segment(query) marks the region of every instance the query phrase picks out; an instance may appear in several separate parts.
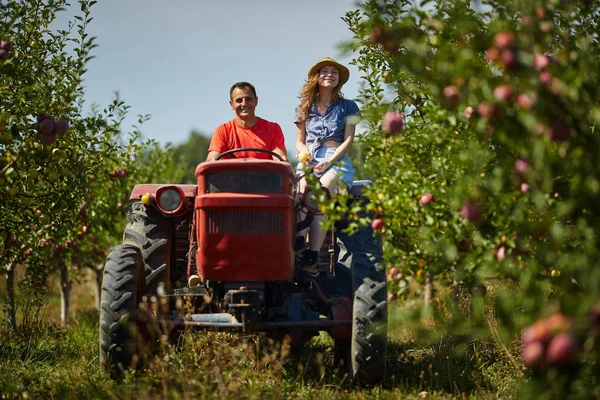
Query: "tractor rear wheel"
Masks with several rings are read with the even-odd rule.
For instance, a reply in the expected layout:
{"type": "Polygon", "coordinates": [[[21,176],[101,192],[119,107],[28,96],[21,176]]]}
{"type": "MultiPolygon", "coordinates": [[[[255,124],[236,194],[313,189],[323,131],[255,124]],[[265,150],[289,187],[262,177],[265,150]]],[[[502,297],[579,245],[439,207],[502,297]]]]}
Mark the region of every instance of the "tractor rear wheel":
{"type": "Polygon", "coordinates": [[[142,367],[146,361],[151,343],[147,321],[138,309],[144,288],[143,261],[139,248],[128,244],[121,244],[110,249],[106,260],[102,288],[99,337],[100,347],[99,357],[101,366],[114,376],[119,376],[126,370],[142,367]]]}
{"type": "Polygon", "coordinates": [[[165,290],[168,290],[170,286],[170,276],[168,268],[170,264],[171,242],[173,231],[173,227],[172,220],[165,217],[152,207],[140,202],[131,203],[127,216],[123,239],[123,242],[134,245],[140,248],[143,259],[145,274],[146,286],[146,290],[145,294],[156,295],[158,292],[158,287],[162,282],[165,286],[165,290]]]}
{"type": "Polygon", "coordinates": [[[353,380],[364,385],[373,385],[382,384],[385,379],[387,351],[387,285],[385,279],[366,278],[355,292],[353,304],[351,350],[350,354],[353,380]]]}

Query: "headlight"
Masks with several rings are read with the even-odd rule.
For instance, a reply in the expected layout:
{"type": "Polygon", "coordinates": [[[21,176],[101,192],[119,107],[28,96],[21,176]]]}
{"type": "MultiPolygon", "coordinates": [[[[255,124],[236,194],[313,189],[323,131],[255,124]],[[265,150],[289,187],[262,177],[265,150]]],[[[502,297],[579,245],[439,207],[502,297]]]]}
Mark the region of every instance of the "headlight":
{"type": "Polygon", "coordinates": [[[184,198],[181,191],[177,188],[174,187],[164,188],[165,189],[160,188],[157,192],[157,201],[159,208],[168,213],[172,213],[180,209],[183,203],[184,198]]]}

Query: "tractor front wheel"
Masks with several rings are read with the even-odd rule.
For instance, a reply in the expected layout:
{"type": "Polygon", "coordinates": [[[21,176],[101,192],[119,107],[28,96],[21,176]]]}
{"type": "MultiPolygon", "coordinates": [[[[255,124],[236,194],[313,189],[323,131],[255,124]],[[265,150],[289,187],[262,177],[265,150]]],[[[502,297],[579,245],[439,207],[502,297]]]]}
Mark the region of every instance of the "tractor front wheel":
{"type": "Polygon", "coordinates": [[[152,343],[149,333],[150,324],[138,307],[141,301],[145,285],[144,272],[144,262],[139,248],[133,245],[121,244],[110,249],[106,260],[102,288],[99,337],[100,345],[100,366],[114,376],[119,376],[126,370],[143,367],[150,352],[149,347],[152,343]]]}

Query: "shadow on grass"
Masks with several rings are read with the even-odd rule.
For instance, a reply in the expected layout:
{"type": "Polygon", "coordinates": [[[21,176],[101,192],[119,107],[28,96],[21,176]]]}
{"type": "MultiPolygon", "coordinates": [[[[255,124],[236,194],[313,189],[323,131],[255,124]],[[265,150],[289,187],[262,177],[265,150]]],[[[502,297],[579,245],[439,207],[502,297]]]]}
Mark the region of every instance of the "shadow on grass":
{"type": "MultiPolygon", "coordinates": [[[[495,362],[503,362],[499,353],[492,343],[469,341],[465,337],[455,336],[444,338],[436,343],[425,346],[423,344],[388,342],[386,382],[382,385],[384,389],[412,393],[422,391],[445,393],[454,395],[463,394],[477,394],[494,390],[494,385],[482,371],[495,362]]],[[[346,366],[335,364],[333,346],[329,343],[313,339],[309,344],[289,354],[285,367],[287,376],[305,384],[326,385],[334,385],[341,388],[352,388],[346,366]]]]}
{"type": "Polygon", "coordinates": [[[449,336],[427,346],[411,343],[393,343],[388,344],[387,375],[387,387],[397,387],[410,390],[420,390],[442,392],[454,394],[471,393],[478,393],[482,391],[492,390],[494,385],[481,373],[487,366],[495,362],[498,357],[498,352],[492,343],[475,341],[459,336],[449,336]]]}

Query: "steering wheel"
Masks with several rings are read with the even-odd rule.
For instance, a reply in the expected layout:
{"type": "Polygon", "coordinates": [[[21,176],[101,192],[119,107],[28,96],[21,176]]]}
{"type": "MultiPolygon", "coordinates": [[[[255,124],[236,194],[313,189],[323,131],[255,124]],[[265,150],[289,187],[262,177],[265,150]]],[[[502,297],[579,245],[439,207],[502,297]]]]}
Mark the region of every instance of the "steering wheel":
{"type": "Polygon", "coordinates": [[[218,155],[215,160],[219,160],[225,156],[230,155],[234,158],[236,158],[234,154],[234,153],[244,151],[255,151],[260,152],[267,153],[278,158],[281,162],[285,160],[278,154],[272,151],[266,149],[258,148],[236,148],[238,149],[234,149],[228,150],[218,155]]]}

